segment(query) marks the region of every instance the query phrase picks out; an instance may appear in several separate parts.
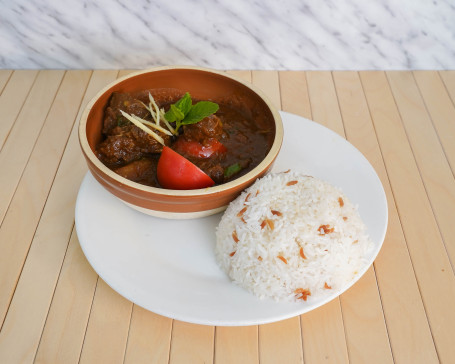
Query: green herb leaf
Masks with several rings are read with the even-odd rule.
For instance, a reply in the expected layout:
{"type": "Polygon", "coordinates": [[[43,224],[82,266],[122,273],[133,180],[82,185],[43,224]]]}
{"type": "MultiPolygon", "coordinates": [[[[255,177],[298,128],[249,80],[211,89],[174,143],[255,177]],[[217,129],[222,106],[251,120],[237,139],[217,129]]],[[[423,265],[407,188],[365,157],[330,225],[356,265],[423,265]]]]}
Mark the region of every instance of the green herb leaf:
{"type": "Polygon", "coordinates": [[[182,121],[182,125],[187,125],[196,123],[213,114],[218,111],[219,107],[218,104],[208,101],[201,101],[196,104],[192,106],[188,113],[182,121]]]}
{"type": "Polygon", "coordinates": [[[174,134],[178,135],[178,130],[181,125],[185,125],[194,124],[200,121],[218,111],[219,107],[217,104],[209,101],[201,101],[194,105],[192,105],[192,100],[190,94],[187,92],[183,97],[174,104],[171,104],[170,108],[165,114],[165,119],[169,122],[176,122],[176,126],[174,134]]]}
{"type": "Polygon", "coordinates": [[[192,102],[190,94],[187,92],[185,95],[174,104],[172,104],[169,110],[165,113],[165,117],[168,122],[174,122],[183,120],[187,113],[188,113],[192,106],[192,102]]]}
{"type": "Polygon", "coordinates": [[[181,121],[184,117],[184,115],[180,109],[175,106],[175,104],[172,104],[170,107],[169,111],[165,114],[165,118],[170,122],[177,121],[181,121]]]}
{"type": "Polygon", "coordinates": [[[192,100],[190,95],[187,91],[184,96],[178,101],[175,104],[176,107],[182,112],[184,116],[186,116],[192,107],[192,100]]]}
{"type": "Polygon", "coordinates": [[[172,109],[170,109],[164,114],[166,115],[164,115],[167,121],[170,122],[175,122],[176,120],[176,116],[173,112],[172,109]]]}
{"type": "Polygon", "coordinates": [[[242,168],[240,164],[238,163],[234,163],[236,164],[231,165],[226,168],[224,172],[224,176],[225,178],[229,178],[237,173],[241,171],[242,168]]]}
{"type": "Polygon", "coordinates": [[[185,116],[185,115],[178,107],[173,104],[170,107],[170,109],[174,114],[177,120],[182,120],[185,116]]]}

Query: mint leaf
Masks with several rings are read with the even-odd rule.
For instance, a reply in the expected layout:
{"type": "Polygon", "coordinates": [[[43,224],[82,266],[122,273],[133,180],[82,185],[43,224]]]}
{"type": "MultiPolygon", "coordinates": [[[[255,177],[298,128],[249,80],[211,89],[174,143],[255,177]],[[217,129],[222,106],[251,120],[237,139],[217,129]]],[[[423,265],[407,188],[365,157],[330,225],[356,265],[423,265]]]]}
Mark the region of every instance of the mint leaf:
{"type": "Polygon", "coordinates": [[[196,123],[218,111],[219,107],[218,104],[208,101],[201,101],[196,104],[192,106],[188,113],[182,121],[181,125],[187,125],[196,123]]]}
{"type": "Polygon", "coordinates": [[[174,104],[170,104],[170,108],[165,114],[165,119],[169,122],[175,122],[176,124],[174,134],[178,136],[178,131],[181,125],[185,125],[194,124],[209,116],[218,111],[219,107],[217,104],[209,101],[201,101],[194,105],[192,105],[192,101],[191,96],[187,91],[184,96],[174,104]]]}
{"type": "Polygon", "coordinates": [[[192,106],[192,102],[190,94],[187,92],[185,95],[174,104],[172,104],[169,110],[165,113],[165,117],[168,122],[171,122],[180,121],[184,118],[191,108],[192,106]]]}
{"type": "Polygon", "coordinates": [[[175,104],[171,104],[170,108],[168,112],[166,112],[165,117],[169,122],[177,121],[177,122],[182,120],[185,116],[180,109],[175,106],[175,104]]]}
{"type": "Polygon", "coordinates": [[[224,171],[224,176],[225,178],[229,178],[242,170],[240,163],[235,163],[235,164],[228,166],[224,171]]]}
{"type": "Polygon", "coordinates": [[[192,100],[190,95],[187,91],[184,96],[178,101],[175,104],[176,107],[186,116],[190,110],[192,106],[192,100]]]}
{"type": "Polygon", "coordinates": [[[176,121],[176,116],[172,110],[172,108],[170,109],[166,112],[164,116],[165,116],[165,117],[168,122],[172,122],[176,121]]]}
{"type": "Polygon", "coordinates": [[[185,115],[178,107],[173,104],[170,107],[170,108],[175,116],[177,120],[181,120],[184,119],[185,115]]]}

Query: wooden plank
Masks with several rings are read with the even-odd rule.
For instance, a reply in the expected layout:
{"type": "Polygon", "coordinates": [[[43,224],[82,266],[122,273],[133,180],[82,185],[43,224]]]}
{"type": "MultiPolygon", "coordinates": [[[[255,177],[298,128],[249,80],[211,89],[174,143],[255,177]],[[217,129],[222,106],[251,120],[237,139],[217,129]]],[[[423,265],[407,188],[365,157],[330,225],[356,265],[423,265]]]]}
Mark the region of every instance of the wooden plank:
{"type": "Polygon", "coordinates": [[[302,340],[300,333],[300,326],[299,317],[293,318],[274,323],[259,326],[259,335],[258,339],[259,345],[259,360],[261,364],[286,363],[303,363],[302,340]]]}
{"type": "Polygon", "coordinates": [[[243,80],[243,81],[250,82],[250,84],[252,80],[252,76],[251,71],[245,70],[228,70],[227,73],[239,78],[243,80]]]}
{"type": "Polygon", "coordinates": [[[441,78],[442,79],[447,91],[449,94],[453,103],[455,103],[455,70],[450,70],[446,71],[439,71],[439,74],[441,78]]]}
{"type": "Polygon", "coordinates": [[[446,308],[455,306],[455,280],[445,248],[429,202],[404,129],[391,91],[385,73],[368,73],[368,77],[362,77],[362,83],[367,99],[370,111],[394,196],[409,251],[434,340],[440,360],[450,362],[455,356],[455,348],[451,343],[450,335],[451,328],[455,327],[455,312],[446,308]]]}
{"type": "Polygon", "coordinates": [[[280,86],[280,90],[282,110],[311,119],[312,115],[307,83],[306,73],[302,71],[280,71],[279,74],[280,86]]]}
{"type": "MultiPolygon", "coordinates": [[[[301,316],[301,325],[302,331],[304,359],[305,363],[317,363],[321,362],[336,363],[348,362],[348,354],[342,314],[339,297],[329,304],[316,310],[301,316]]],[[[308,92],[313,119],[323,125],[344,136],[344,130],[332,76],[330,72],[307,72],[306,77],[308,88],[308,92]]]]}
{"type": "Polygon", "coordinates": [[[388,232],[381,252],[375,262],[376,275],[381,293],[381,298],[394,358],[396,362],[430,363],[437,359],[423,305],[415,304],[421,300],[418,288],[397,213],[377,140],[360,79],[357,73],[347,72],[335,72],[334,77],[345,127],[350,140],[365,155],[376,170],[385,190],[389,207],[389,221],[388,232]],[[419,325],[417,331],[415,325],[419,325]],[[399,276],[400,280],[395,279],[399,276]]]}
{"type": "Polygon", "coordinates": [[[341,305],[338,297],[330,302],[316,309],[301,316],[301,323],[303,344],[304,364],[330,363],[337,364],[348,363],[349,361],[342,317],[341,305]]]}
{"type": "Polygon", "coordinates": [[[0,95],[1,95],[5,86],[9,80],[13,72],[12,70],[8,70],[4,69],[5,70],[0,70],[0,95]]]}
{"type": "Polygon", "coordinates": [[[42,334],[34,363],[78,363],[94,293],[98,277],[86,259],[80,247],[75,230],[73,230],[68,248],[55,292],[42,334]]]}
{"type": "Polygon", "coordinates": [[[123,77],[131,73],[136,72],[139,70],[129,69],[123,69],[125,70],[120,70],[118,74],[118,78],[123,77]]]}
{"type": "Polygon", "coordinates": [[[214,339],[214,327],[201,325],[192,324],[176,320],[174,320],[173,324],[169,362],[170,364],[205,363],[213,363],[214,339]]]}
{"type": "MultiPolygon", "coordinates": [[[[431,118],[432,123],[437,132],[437,136],[440,140],[435,140],[437,143],[442,145],[443,150],[452,170],[452,174],[455,174],[455,108],[445,86],[437,72],[425,71],[415,71],[413,73],[421,95],[424,101],[424,105],[419,101],[419,108],[423,113],[417,113],[416,109],[406,108],[406,110],[416,116],[421,116],[418,120],[425,119],[419,129],[427,127],[429,119],[425,110],[425,105],[431,118]]],[[[420,99],[420,94],[411,94],[414,100],[420,99]]],[[[442,148],[438,145],[437,151],[439,155],[442,148]]],[[[417,119],[412,122],[413,127],[418,123],[417,119]]],[[[433,141],[435,133],[431,131],[431,138],[433,141]]],[[[400,111],[401,115],[405,111],[400,111]]],[[[434,165],[438,164],[435,161],[434,165]]]]}
{"type": "Polygon", "coordinates": [[[226,72],[236,77],[240,78],[244,81],[252,83],[251,82],[252,78],[251,73],[251,71],[228,71],[226,72]]]}
{"type": "Polygon", "coordinates": [[[32,86],[38,73],[36,70],[22,70],[18,71],[14,71],[0,96],[0,110],[2,110],[2,120],[0,124],[0,151],[2,148],[4,143],[8,136],[10,130],[13,125],[32,86]]]}
{"type": "MultiPolygon", "coordinates": [[[[65,259],[43,332],[37,355],[37,361],[48,362],[78,362],[94,292],[97,276],[90,267],[81,251],[73,230],[73,235],[65,259]]],[[[53,275],[46,277],[45,284],[54,283],[58,276],[58,268],[63,259],[63,255],[55,255],[69,230],[57,235],[54,229],[50,237],[41,232],[41,225],[58,226],[71,229],[74,219],[74,204],[80,183],[87,170],[85,162],[80,151],[78,140],[78,123],[75,123],[65,151],[37,231],[40,239],[35,238],[26,265],[33,259],[33,249],[36,245],[43,251],[41,238],[49,245],[52,241],[55,246],[50,250],[54,255],[48,268],[54,266],[53,275]],[[62,212],[66,212],[66,220],[62,219],[62,212]]],[[[117,71],[100,71],[93,73],[79,110],[77,121],[89,100],[106,84],[116,78],[117,71]]],[[[41,286],[40,296],[35,298],[35,302],[47,302],[53,289],[51,285],[45,286],[35,278],[31,279],[33,286],[41,286]]],[[[33,317],[22,316],[30,322],[34,322],[40,313],[34,313],[33,317]]],[[[43,312],[47,312],[47,306],[43,305],[43,312]]],[[[22,272],[21,280],[25,277],[22,272]]]]}
{"type": "MultiPolygon", "coordinates": [[[[73,137],[73,143],[69,144],[60,166],[49,194],[24,265],[5,320],[0,337],[0,352],[4,349],[9,348],[8,358],[23,362],[32,362],[34,358],[59,273],[66,250],[74,221],[74,202],[79,184],[85,171],[83,163],[76,163],[81,160],[78,144],[77,137],[73,137]],[[12,345],[19,340],[21,341],[21,346],[12,345]],[[82,168],[82,173],[77,172],[82,168]]],[[[87,82],[89,73],[84,71],[79,76],[87,82]]],[[[80,98],[76,98],[73,102],[79,107],[80,98]]],[[[66,139],[65,133],[61,138],[66,139]]],[[[58,134],[53,136],[59,138],[58,134]]]]}
{"type": "MultiPolygon", "coordinates": [[[[73,124],[91,72],[67,71],[64,78],[30,158],[0,229],[0,285],[2,289],[0,293],[0,321],[3,322],[17,282],[19,277],[46,200],[71,129],[73,124]]],[[[3,330],[0,336],[0,344],[8,336],[3,330]]]]}
{"type": "Polygon", "coordinates": [[[121,296],[112,289],[102,280],[98,279],[95,295],[80,358],[80,363],[108,363],[112,364],[119,363],[123,363],[130,322],[132,307],[132,303],[121,296]]]}
{"type": "Polygon", "coordinates": [[[277,109],[281,109],[281,101],[279,83],[279,77],[277,71],[252,71],[252,83],[262,91],[267,96],[277,109]]]}
{"type": "Polygon", "coordinates": [[[347,343],[349,354],[350,363],[393,363],[393,359],[390,346],[379,294],[376,283],[376,276],[373,268],[370,268],[358,282],[350,289],[341,296],[341,302],[347,343]]]}
{"type": "Polygon", "coordinates": [[[375,262],[375,269],[381,296],[382,303],[394,359],[398,363],[433,363],[437,358],[428,324],[415,277],[393,197],[370,115],[359,77],[356,73],[346,72],[335,72],[334,76],[344,123],[349,139],[366,157],[374,167],[384,187],[388,202],[389,214],[388,231],[381,251],[375,262]]]}
{"type": "Polygon", "coordinates": [[[2,222],[20,178],[29,158],[36,141],[53,101],[64,74],[64,71],[40,71],[38,75],[9,135],[0,153],[0,170],[9,172],[0,174],[0,224],[2,222]]]}
{"type": "Polygon", "coordinates": [[[343,123],[339,109],[337,97],[333,83],[332,74],[329,72],[324,71],[316,72],[306,72],[309,91],[309,96],[312,109],[312,114],[313,120],[321,124],[334,131],[343,137],[345,137],[343,123]]]}
{"type": "Polygon", "coordinates": [[[153,313],[139,306],[134,305],[133,310],[127,345],[125,359],[125,364],[137,364],[144,363],[167,364],[169,360],[172,323],[172,319],[153,313]]]}
{"type": "Polygon", "coordinates": [[[455,109],[437,72],[420,71],[414,73],[415,81],[412,73],[390,73],[389,79],[408,138],[427,193],[453,267],[455,263],[455,226],[454,222],[455,212],[455,179],[449,164],[452,153],[455,164],[455,109]],[[426,112],[427,108],[431,116],[426,112]],[[448,147],[443,149],[444,144],[448,147]]]}
{"type": "Polygon", "coordinates": [[[224,327],[220,326],[216,327],[215,340],[215,364],[221,364],[240,363],[250,364],[259,363],[258,346],[258,326],[230,327],[224,327]]]}

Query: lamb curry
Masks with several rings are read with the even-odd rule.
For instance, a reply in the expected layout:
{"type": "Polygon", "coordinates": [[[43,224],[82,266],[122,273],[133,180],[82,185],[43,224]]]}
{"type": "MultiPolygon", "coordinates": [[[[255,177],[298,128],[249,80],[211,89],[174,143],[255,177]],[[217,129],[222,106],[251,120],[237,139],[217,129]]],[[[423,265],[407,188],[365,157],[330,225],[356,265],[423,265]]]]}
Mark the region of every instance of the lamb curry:
{"type": "Polygon", "coordinates": [[[97,157],[109,168],[118,174],[130,180],[150,186],[163,187],[157,172],[157,167],[164,148],[168,147],[195,165],[213,180],[213,184],[222,184],[247,173],[259,164],[271,149],[275,131],[271,122],[257,117],[259,113],[249,109],[234,97],[216,101],[192,100],[190,95],[178,89],[153,89],[130,93],[113,93],[105,111],[102,133],[103,138],[96,148],[97,157]]]}

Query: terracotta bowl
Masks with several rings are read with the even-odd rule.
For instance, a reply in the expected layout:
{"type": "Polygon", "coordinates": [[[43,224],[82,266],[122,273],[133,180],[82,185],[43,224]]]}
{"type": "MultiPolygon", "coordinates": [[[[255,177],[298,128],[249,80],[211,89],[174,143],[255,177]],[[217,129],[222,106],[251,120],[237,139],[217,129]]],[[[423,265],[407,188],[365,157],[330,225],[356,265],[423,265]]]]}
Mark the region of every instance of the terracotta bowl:
{"type": "Polygon", "coordinates": [[[226,73],[197,67],[161,67],[131,74],[112,83],[99,92],[88,104],[81,118],[79,128],[79,138],[81,147],[91,173],[102,186],[122,201],[137,210],[155,216],[169,218],[196,218],[210,215],[224,210],[230,202],[259,177],[263,176],[271,167],[280,150],[283,138],[283,126],[279,113],[262,92],[252,85],[226,73]],[[146,186],[124,178],[107,168],[96,156],[94,152],[96,145],[100,142],[102,137],[101,132],[105,109],[111,95],[114,91],[125,92],[137,91],[152,88],[175,88],[190,92],[193,98],[202,99],[209,99],[214,101],[229,97],[233,97],[269,123],[274,132],[273,143],[269,152],[263,161],[251,171],[236,179],[224,184],[203,189],[191,190],[172,190],[146,186]]]}

